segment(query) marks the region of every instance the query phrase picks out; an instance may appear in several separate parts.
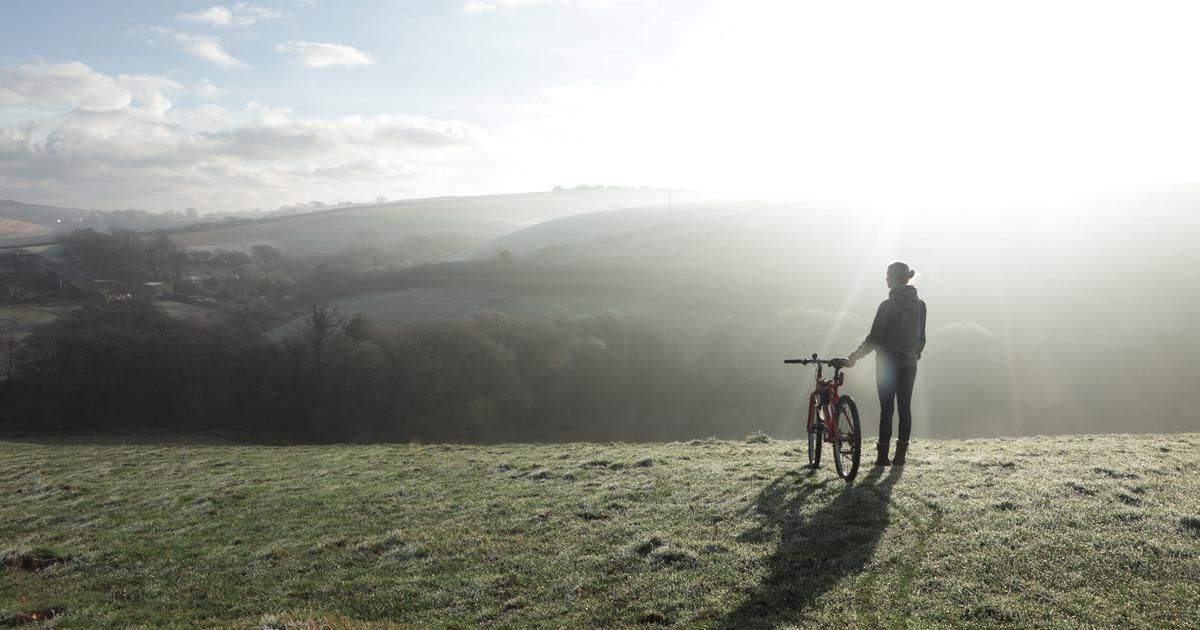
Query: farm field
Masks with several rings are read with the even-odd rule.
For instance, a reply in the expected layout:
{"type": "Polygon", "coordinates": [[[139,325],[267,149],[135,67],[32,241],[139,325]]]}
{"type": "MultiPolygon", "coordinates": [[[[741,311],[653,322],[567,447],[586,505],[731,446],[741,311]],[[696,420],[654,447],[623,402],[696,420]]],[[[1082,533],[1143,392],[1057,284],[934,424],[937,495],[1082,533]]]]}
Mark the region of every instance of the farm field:
{"type": "Polygon", "coordinates": [[[507,627],[625,627],[670,624],[686,627],[894,627],[898,625],[1000,627],[1195,627],[1200,613],[1200,433],[1047,437],[952,441],[914,441],[909,467],[865,470],[848,486],[828,467],[806,471],[802,444],[760,438],[645,444],[243,446],[190,440],[9,440],[0,445],[0,624],[21,625],[39,615],[49,627],[198,627],[279,628],[497,625],[507,627]]]}
{"type": "Polygon", "coordinates": [[[20,220],[0,217],[0,241],[11,239],[19,239],[51,235],[51,230],[44,226],[20,220]]]}
{"type": "Polygon", "coordinates": [[[34,327],[54,321],[59,316],[79,308],[78,304],[64,303],[26,304],[11,304],[0,307],[0,337],[9,337],[22,338],[30,333],[34,327]]]}

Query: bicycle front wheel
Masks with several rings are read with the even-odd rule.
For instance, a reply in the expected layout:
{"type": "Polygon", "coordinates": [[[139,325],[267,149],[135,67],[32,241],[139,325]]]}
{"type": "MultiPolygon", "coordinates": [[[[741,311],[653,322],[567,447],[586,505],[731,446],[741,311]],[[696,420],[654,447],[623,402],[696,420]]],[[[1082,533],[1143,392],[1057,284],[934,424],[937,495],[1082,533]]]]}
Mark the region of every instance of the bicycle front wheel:
{"type": "Polygon", "coordinates": [[[861,431],[857,406],[851,397],[843,396],[839,401],[836,414],[836,432],[833,443],[835,467],[839,476],[848,482],[853,480],[857,473],[859,467],[861,454],[861,431]]]}

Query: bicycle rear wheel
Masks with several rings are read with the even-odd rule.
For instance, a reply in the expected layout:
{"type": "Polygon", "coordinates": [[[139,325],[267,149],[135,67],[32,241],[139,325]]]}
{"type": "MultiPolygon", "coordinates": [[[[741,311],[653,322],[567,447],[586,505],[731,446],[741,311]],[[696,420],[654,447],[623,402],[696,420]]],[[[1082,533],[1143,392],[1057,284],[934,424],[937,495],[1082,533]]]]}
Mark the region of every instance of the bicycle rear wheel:
{"type": "Polygon", "coordinates": [[[833,442],[833,453],[836,470],[839,476],[849,482],[853,480],[857,473],[859,466],[861,454],[861,432],[858,412],[856,404],[850,396],[843,396],[839,401],[836,414],[836,432],[833,442]]]}
{"type": "Polygon", "coordinates": [[[809,467],[815,469],[821,466],[821,445],[824,441],[824,425],[817,416],[817,408],[814,403],[809,405],[809,467]]]}

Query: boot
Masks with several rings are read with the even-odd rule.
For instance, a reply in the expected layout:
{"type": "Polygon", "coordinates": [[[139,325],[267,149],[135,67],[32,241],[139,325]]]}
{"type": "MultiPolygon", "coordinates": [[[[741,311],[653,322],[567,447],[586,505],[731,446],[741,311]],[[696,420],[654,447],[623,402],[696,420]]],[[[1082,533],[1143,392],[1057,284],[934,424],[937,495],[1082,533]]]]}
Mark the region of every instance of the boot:
{"type": "Polygon", "coordinates": [[[909,442],[906,440],[898,440],[896,450],[895,456],[892,462],[893,465],[904,465],[905,463],[906,454],[909,442]]]}
{"type": "Polygon", "coordinates": [[[879,441],[877,444],[877,458],[873,465],[878,466],[889,466],[891,462],[888,459],[889,441],[879,441]]]}

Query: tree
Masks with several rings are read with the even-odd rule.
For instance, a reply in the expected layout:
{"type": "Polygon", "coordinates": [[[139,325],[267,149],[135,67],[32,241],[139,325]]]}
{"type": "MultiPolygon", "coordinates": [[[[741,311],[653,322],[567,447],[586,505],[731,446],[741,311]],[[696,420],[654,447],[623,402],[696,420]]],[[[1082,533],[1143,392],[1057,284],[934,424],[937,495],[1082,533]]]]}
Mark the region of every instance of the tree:
{"type": "Polygon", "coordinates": [[[265,269],[277,268],[283,265],[286,261],[286,256],[276,248],[266,244],[256,244],[251,249],[251,256],[259,266],[265,269]]]}
{"type": "Polygon", "coordinates": [[[152,276],[155,280],[166,281],[176,281],[181,274],[183,264],[178,255],[178,250],[168,236],[164,234],[157,234],[145,246],[143,251],[152,276]]]}
{"type": "Polygon", "coordinates": [[[352,317],[345,325],[344,330],[347,337],[357,342],[362,342],[371,339],[374,333],[373,327],[370,321],[360,314],[352,317]]]}
{"type": "Polygon", "coordinates": [[[337,308],[324,304],[313,304],[306,320],[304,336],[312,353],[314,375],[319,377],[322,369],[323,352],[332,338],[343,331],[346,324],[345,318],[338,313],[337,308]]]}

